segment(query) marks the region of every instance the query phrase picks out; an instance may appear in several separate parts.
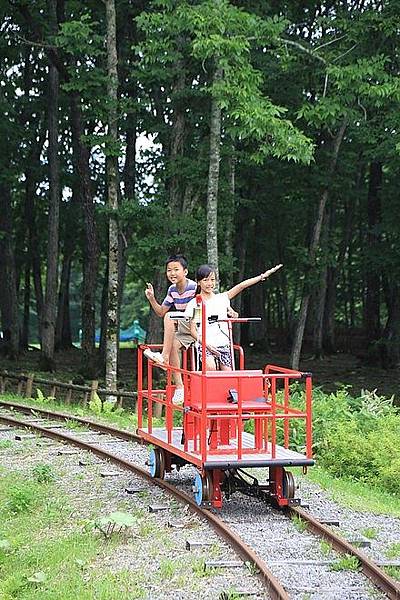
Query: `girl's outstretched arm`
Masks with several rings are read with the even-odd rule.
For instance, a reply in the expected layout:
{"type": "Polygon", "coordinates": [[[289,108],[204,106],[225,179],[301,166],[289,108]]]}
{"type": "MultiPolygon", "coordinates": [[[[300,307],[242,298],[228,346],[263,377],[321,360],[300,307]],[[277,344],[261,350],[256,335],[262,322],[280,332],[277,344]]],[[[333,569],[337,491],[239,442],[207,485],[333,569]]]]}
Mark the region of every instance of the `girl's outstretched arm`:
{"type": "Polygon", "coordinates": [[[284,265],[280,264],[256,276],[243,281],[227,291],[228,298],[232,299],[245,289],[255,284],[263,281],[283,266],[284,265]]]}

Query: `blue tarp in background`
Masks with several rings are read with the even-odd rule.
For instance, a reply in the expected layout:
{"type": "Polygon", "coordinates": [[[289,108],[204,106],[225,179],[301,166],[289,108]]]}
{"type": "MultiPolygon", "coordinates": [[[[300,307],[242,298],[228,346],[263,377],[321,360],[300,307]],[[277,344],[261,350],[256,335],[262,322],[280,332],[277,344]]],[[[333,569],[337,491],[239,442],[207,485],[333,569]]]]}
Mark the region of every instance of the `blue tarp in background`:
{"type": "MultiPolygon", "coordinates": [[[[137,342],[139,344],[144,343],[146,339],[147,332],[140,326],[138,320],[134,320],[132,325],[128,329],[120,330],[120,342],[133,341],[137,342]]],[[[95,341],[100,343],[100,329],[97,329],[95,333],[95,341]]]]}

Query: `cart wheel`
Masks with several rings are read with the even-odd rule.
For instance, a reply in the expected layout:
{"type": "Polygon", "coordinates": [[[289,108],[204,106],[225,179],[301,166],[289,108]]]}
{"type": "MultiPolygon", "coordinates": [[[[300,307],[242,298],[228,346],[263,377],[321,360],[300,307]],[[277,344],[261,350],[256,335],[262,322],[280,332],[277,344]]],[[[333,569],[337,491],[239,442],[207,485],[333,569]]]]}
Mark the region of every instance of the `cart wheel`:
{"type": "Polygon", "coordinates": [[[203,475],[198,472],[195,478],[193,487],[194,497],[195,501],[198,506],[201,506],[203,502],[210,502],[212,498],[213,488],[212,479],[212,475],[208,472],[203,475]]]}
{"type": "Polygon", "coordinates": [[[150,450],[148,464],[151,477],[157,478],[164,479],[165,473],[165,454],[163,450],[159,448],[153,448],[150,450]]]}
{"type": "Polygon", "coordinates": [[[295,481],[293,475],[290,471],[287,471],[283,470],[283,481],[282,479],[283,487],[283,497],[287,499],[291,499],[295,497],[295,481]]]}

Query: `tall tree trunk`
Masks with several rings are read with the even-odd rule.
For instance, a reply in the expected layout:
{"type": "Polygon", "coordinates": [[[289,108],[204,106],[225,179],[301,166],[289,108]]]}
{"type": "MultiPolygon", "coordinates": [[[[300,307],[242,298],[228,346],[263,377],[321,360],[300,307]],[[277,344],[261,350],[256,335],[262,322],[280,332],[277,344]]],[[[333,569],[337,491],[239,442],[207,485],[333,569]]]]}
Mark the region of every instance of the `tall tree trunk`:
{"type": "MultiPolygon", "coordinates": [[[[248,245],[248,240],[250,236],[250,231],[251,229],[248,220],[248,216],[245,208],[239,208],[238,220],[239,226],[237,229],[235,244],[235,254],[238,258],[238,270],[234,278],[234,283],[238,283],[244,279],[245,268],[246,264],[248,245]]],[[[232,304],[234,310],[241,314],[241,310],[243,299],[242,293],[240,294],[233,299],[232,304]]],[[[238,325],[234,325],[234,339],[237,344],[241,344],[242,336],[242,327],[238,325]]]]}
{"type": "Polygon", "coordinates": [[[72,348],[72,338],[69,307],[70,283],[70,279],[72,260],[72,252],[64,252],[60,281],[60,285],[58,301],[58,307],[56,325],[55,344],[56,350],[72,348]]]}
{"type": "Polygon", "coordinates": [[[400,286],[396,280],[393,280],[389,288],[389,284],[386,285],[387,291],[385,295],[387,304],[388,316],[383,335],[383,339],[382,348],[383,352],[382,361],[382,366],[388,368],[400,368],[400,286]]]}
{"type": "MultiPolygon", "coordinates": [[[[132,115],[129,120],[129,124],[127,124],[126,139],[126,144],[125,163],[123,173],[124,192],[123,203],[136,204],[135,184],[136,176],[136,149],[137,129],[136,116],[132,115]]],[[[133,237],[132,234],[132,228],[129,223],[120,234],[119,241],[119,314],[121,308],[125,283],[128,255],[127,250],[133,237]]],[[[133,101],[136,97],[136,88],[131,91],[130,97],[133,101]]]]}
{"type": "MultiPolygon", "coordinates": [[[[149,321],[147,335],[147,341],[150,343],[161,343],[162,337],[162,330],[163,324],[162,320],[156,315],[154,311],[150,311],[149,321]]],[[[161,298],[165,287],[165,271],[157,271],[154,279],[153,280],[153,285],[156,298],[161,298]]]]}
{"type": "Polygon", "coordinates": [[[229,160],[229,188],[228,199],[227,214],[225,220],[225,228],[224,243],[225,257],[230,270],[226,273],[224,282],[226,289],[232,287],[233,283],[233,250],[234,228],[235,205],[236,205],[235,199],[236,173],[236,159],[234,153],[234,147],[232,147],[232,151],[229,160]]]}
{"type": "Polygon", "coordinates": [[[36,181],[34,176],[33,165],[39,164],[40,156],[43,144],[41,143],[33,146],[26,164],[25,175],[25,220],[28,232],[26,259],[26,263],[31,266],[35,293],[37,318],[39,332],[39,341],[42,337],[41,332],[41,326],[43,311],[44,300],[41,273],[41,265],[39,249],[40,243],[36,218],[36,181]]]}
{"type": "MultiPolygon", "coordinates": [[[[248,303],[249,316],[261,317],[261,322],[250,323],[248,327],[248,333],[249,341],[255,343],[256,347],[264,351],[268,348],[266,312],[265,310],[266,296],[266,288],[269,283],[261,283],[252,287],[247,294],[249,302],[248,303]]],[[[254,273],[263,272],[265,269],[265,259],[256,242],[258,240],[262,239],[265,232],[265,225],[261,219],[256,219],[254,225],[254,234],[252,237],[253,242],[252,247],[252,269],[254,269],[254,273]]]]}
{"type": "Polygon", "coordinates": [[[0,182],[0,284],[1,288],[0,301],[0,307],[2,319],[1,327],[3,331],[4,339],[4,350],[8,357],[14,360],[18,357],[19,351],[18,299],[17,292],[15,259],[12,238],[13,227],[12,218],[11,193],[8,185],[0,182]]]}
{"type": "Polygon", "coordinates": [[[116,28],[115,0],[106,0],[107,48],[107,71],[108,77],[107,94],[109,103],[108,120],[108,134],[110,150],[107,157],[107,179],[109,218],[108,243],[108,300],[106,346],[106,385],[108,389],[113,390],[117,389],[117,366],[119,337],[118,324],[118,254],[119,247],[117,214],[118,206],[118,171],[116,149],[118,145],[117,104],[118,80],[117,65],[116,28]]]}
{"type": "MultiPolygon", "coordinates": [[[[382,183],[382,164],[378,161],[372,161],[370,165],[369,178],[369,184],[367,204],[367,216],[368,226],[366,240],[367,248],[367,252],[365,268],[366,294],[365,317],[365,325],[368,342],[370,345],[377,341],[381,336],[380,315],[381,269],[379,262],[380,252],[380,235],[379,228],[381,221],[381,206],[380,191],[382,183]]],[[[372,353],[371,360],[376,355],[371,346],[369,349],[372,353]]]]}
{"type": "Polygon", "coordinates": [[[95,348],[95,298],[98,272],[99,252],[99,246],[95,214],[95,206],[92,191],[89,162],[90,156],[90,150],[83,140],[84,128],[79,98],[74,95],[71,100],[71,119],[74,160],[74,167],[77,175],[76,194],[82,206],[84,222],[83,270],[81,315],[82,313],[82,338],[81,342],[82,358],[82,366],[81,371],[83,375],[89,378],[95,378],[97,371],[95,348]]]}
{"type": "Polygon", "coordinates": [[[328,265],[328,241],[330,238],[332,223],[332,215],[335,208],[331,205],[327,211],[327,217],[322,227],[321,236],[321,248],[324,248],[320,269],[319,278],[319,283],[318,287],[315,291],[315,308],[313,328],[313,352],[316,359],[323,358],[323,336],[324,316],[326,303],[327,291],[328,265]]]}
{"type": "MultiPolygon", "coordinates": [[[[215,267],[216,273],[216,279],[219,283],[218,232],[218,194],[220,163],[221,125],[221,109],[213,92],[211,100],[210,133],[209,169],[208,178],[207,201],[207,252],[208,262],[215,267]]],[[[222,69],[217,67],[214,74],[213,81],[213,88],[222,78],[222,69]]]]}
{"type": "Polygon", "coordinates": [[[28,350],[30,334],[30,305],[31,293],[30,284],[31,274],[30,263],[25,264],[24,280],[24,305],[22,325],[21,334],[20,344],[20,348],[24,351],[28,350]]]}
{"type": "MultiPolygon", "coordinates": [[[[328,266],[327,277],[327,282],[326,301],[324,319],[323,345],[325,350],[329,353],[333,353],[336,349],[335,338],[335,323],[336,293],[339,274],[344,272],[345,261],[349,248],[351,240],[354,222],[355,206],[356,201],[350,201],[345,206],[345,219],[344,230],[342,235],[336,262],[335,266],[328,266]]],[[[364,166],[360,162],[355,183],[355,189],[360,194],[364,170],[364,166]]],[[[335,208],[332,204],[331,208],[330,227],[332,232],[331,237],[334,235],[335,215],[335,208]]]]}
{"type": "MultiPolygon", "coordinates": [[[[49,174],[49,211],[47,253],[46,288],[41,327],[42,331],[41,348],[41,369],[51,371],[55,369],[54,353],[55,343],[55,334],[57,303],[58,264],[59,222],[60,184],[58,149],[59,150],[58,136],[59,132],[58,120],[59,102],[59,74],[56,66],[50,61],[49,68],[48,105],[48,152],[49,174]]],[[[48,16],[52,33],[57,33],[57,0],[48,0],[48,16]]]]}
{"type": "Polygon", "coordinates": [[[184,64],[180,59],[175,66],[177,75],[176,81],[172,91],[174,97],[174,109],[169,156],[169,166],[171,174],[166,185],[169,189],[169,213],[172,220],[180,222],[179,216],[182,212],[182,178],[180,172],[180,159],[183,153],[186,125],[186,106],[182,101],[181,97],[186,85],[184,64]]]}
{"type": "MultiPolygon", "coordinates": [[[[304,288],[296,330],[292,347],[290,362],[293,369],[298,369],[301,352],[311,293],[309,282],[305,281],[304,288]]],[[[314,270],[317,252],[318,250],[325,209],[329,194],[329,180],[327,186],[324,190],[321,196],[309,251],[309,255],[308,259],[310,271],[314,270]]],[[[340,148],[343,139],[347,124],[346,118],[337,132],[333,142],[333,149],[330,163],[328,176],[331,178],[336,168],[337,161],[340,148]]]]}

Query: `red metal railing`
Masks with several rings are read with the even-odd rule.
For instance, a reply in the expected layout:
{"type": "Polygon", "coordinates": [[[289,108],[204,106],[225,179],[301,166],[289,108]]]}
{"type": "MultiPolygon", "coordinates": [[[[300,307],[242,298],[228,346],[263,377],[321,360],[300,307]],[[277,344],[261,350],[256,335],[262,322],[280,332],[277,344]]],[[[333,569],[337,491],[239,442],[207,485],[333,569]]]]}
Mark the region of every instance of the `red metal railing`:
{"type": "MultiPolygon", "coordinates": [[[[158,404],[165,408],[164,420],[167,446],[173,442],[174,424],[174,413],[183,412],[185,436],[183,445],[177,453],[189,454],[195,464],[203,464],[211,457],[224,454],[236,456],[239,461],[246,455],[257,453],[269,453],[272,459],[277,458],[278,430],[282,429],[282,442],[285,449],[290,449],[290,425],[297,420],[305,420],[305,447],[307,459],[312,457],[312,391],[311,374],[273,365],[267,365],[263,371],[245,371],[243,349],[239,346],[233,346],[239,355],[239,369],[234,371],[207,371],[206,360],[206,313],[203,302],[201,318],[203,335],[201,340],[203,361],[201,371],[188,370],[188,355],[184,352],[182,369],[166,364],[163,368],[166,372],[165,388],[153,390],[153,362],[147,361],[147,388],[143,389],[143,352],[144,348],[161,349],[159,344],[143,345],[138,348],[138,427],[146,438],[153,436],[153,407],[158,404]],[[185,408],[172,404],[174,388],[171,377],[175,371],[182,374],[185,391],[185,408]],[[304,411],[291,403],[291,384],[297,381],[304,384],[304,411]],[[254,445],[245,447],[244,422],[250,419],[254,420],[254,445]],[[231,387],[237,391],[237,403],[228,403],[227,392],[231,387]],[[144,428],[144,403],[147,402],[147,429],[144,428]],[[253,389],[260,396],[252,402],[251,395],[253,389]],[[283,420],[282,428],[277,425],[283,420]]],[[[191,355],[191,368],[196,363],[191,355]]]]}

